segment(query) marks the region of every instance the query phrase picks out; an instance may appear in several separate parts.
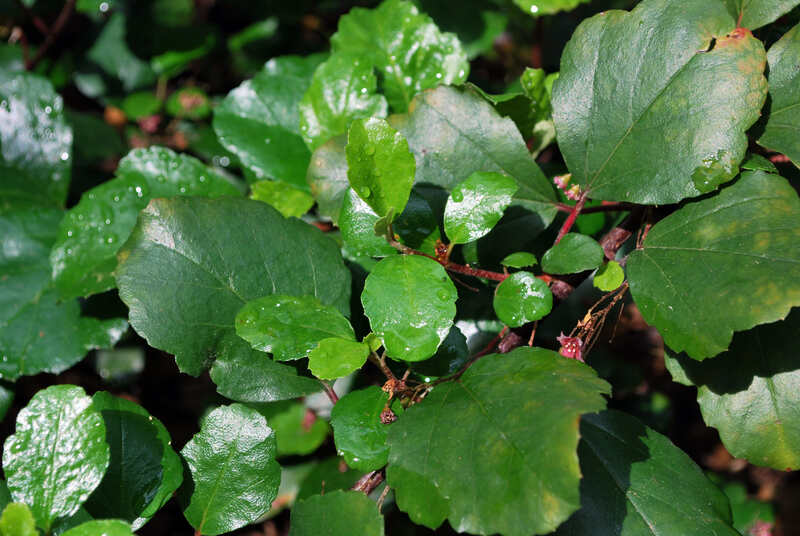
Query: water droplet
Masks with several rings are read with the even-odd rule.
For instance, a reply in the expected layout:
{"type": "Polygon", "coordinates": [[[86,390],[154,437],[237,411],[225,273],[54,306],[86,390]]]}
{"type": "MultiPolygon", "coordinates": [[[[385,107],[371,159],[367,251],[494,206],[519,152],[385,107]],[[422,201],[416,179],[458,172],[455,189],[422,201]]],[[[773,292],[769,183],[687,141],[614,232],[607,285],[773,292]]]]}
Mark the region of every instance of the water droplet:
{"type": "Polygon", "coordinates": [[[72,250],[73,249],[69,248],[66,251],[67,256],[72,254],[72,250]]]}
{"type": "Polygon", "coordinates": [[[446,290],[442,289],[443,290],[438,291],[437,295],[439,299],[443,301],[447,301],[448,300],[450,295],[449,294],[446,290]]]}
{"type": "Polygon", "coordinates": [[[405,85],[410,86],[412,82],[412,78],[409,76],[405,76],[403,80],[404,80],[405,85]]]}
{"type": "Polygon", "coordinates": [[[265,141],[266,144],[270,144],[271,143],[271,139],[270,138],[266,138],[265,141]]]}
{"type": "Polygon", "coordinates": [[[101,13],[104,13],[108,11],[109,9],[109,4],[106,2],[101,2],[98,7],[98,8],[101,13]]]}
{"type": "Polygon", "coordinates": [[[458,76],[460,77],[464,77],[465,76],[465,72],[462,68],[459,72],[458,76]]]}
{"type": "Polygon", "coordinates": [[[224,167],[228,167],[230,164],[230,160],[227,156],[223,156],[219,158],[220,166],[224,167]]]}
{"type": "Polygon", "coordinates": [[[111,244],[115,242],[115,238],[113,235],[109,235],[105,237],[105,239],[106,243],[111,244]]]}
{"type": "Polygon", "coordinates": [[[202,175],[198,177],[198,179],[200,183],[202,183],[206,181],[206,177],[202,175]]]}
{"type": "Polygon", "coordinates": [[[443,75],[441,74],[443,73],[437,72],[435,76],[436,76],[437,79],[442,79],[443,75]]]}
{"type": "Polygon", "coordinates": [[[530,10],[531,13],[534,14],[538,12],[539,11],[539,7],[535,5],[531,5],[530,10]]]}
{"type": "Polygon", "coordinates": [[[368,88],[364,87],[362,89],[361,87],[361,91],[360,89],[361,94],[366,94],[368,90],[366,89],[368,88]]]}
{"type": "Polygon", "coordinates": [[[362,199],[370,197],[371,193],[372,193],[369,187],[362,187],[359,193],[362,198],[362,199]]]}
{"type": "Polygon", "coordinates": [[[73,236],[73,232],[72,230],[68,230],[67,235],[68,237],[72,237],[73,236]]]}
{"type": "Polygon", "coordinates": [[[463,192],[459,189],[455,190],[450,194],[452,198],[455,202],[459,203],[463,201],[463,192]]]}
{"type": "Polygon", "coordinates": [[[60,156],[61,161],[65,161],[69,159],[69,153],[67,152],[62,152],[60,156]]]}
{"type": "Polygon", "coordinates": [[[104,222],[106,225],[110,225],[112,222],[113,221],[109,218],[106,218],[104,221],[104,222]]]}
{"type": "Polygon", "coordinates": [[[115,195],[113,198],[114,203],[115,202],[119,202],[120,200],[120,199],[119,195],[115,195]]]}
{"type": "Polygon", "coordinates": [[[375,147],[371,145],[367,145],[369,146],[365,147],[364,151],[367,155],[371,155],[375,154],[375,147]]]}
{"type": "Polygon", "coordinates": [[[52,112],[53,111],[51,106],[46,106],[44,110],[46,114],[51,114],[52,112]]]}
{"type": "Polygon", "coordinates": [[[143,191],[141,186],[136,186],[135,190],[138,197],[141,198],[143,195],[143,191]]]}
{"type": "Polygon", "coordinates": [[[181,186],[179,190],[181,194],[182,193],[186,193],[186,188],[183,186],[181,186]]]}

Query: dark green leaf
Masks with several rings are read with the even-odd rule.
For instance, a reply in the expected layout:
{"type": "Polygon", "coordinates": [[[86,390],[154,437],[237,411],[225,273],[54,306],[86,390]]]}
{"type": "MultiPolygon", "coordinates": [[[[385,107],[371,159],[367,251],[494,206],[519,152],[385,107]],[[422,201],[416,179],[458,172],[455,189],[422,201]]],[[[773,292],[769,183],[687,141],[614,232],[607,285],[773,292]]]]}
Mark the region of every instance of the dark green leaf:
{"type": "MultiPolygon", "coordinates": [[[[350,467],[365,472],[381,469],[388,461],[389,449],[386,442],[390,424],[384,424],[381,420],[381,415],[389,400],[388,395],[377,386],[372,386],[365,389],[350,392],[335,404],[331,413],[331,424],[334,430],[334,438],[337,450],[350,467]]],[[[396,401],[390,407],[395,415],[402,414],[402,405],[396,401]]]]}
{"type": "Polygon", "coordinates": [[[757,119],[766,95],[766,82],[763,73],[766,57],[762,44],[747,31],[733,31],[736,23],[720,0],[688,0],[676,3],[669,0],[644,0],[632,12],[612,11],[591,17],[579,26],[562,54],[560,75],[553,87],[553,111],[559,147],[575,182],[591,193],[592,198],[651,204],[672,203],[708,192],[735,177],[747,147],[746,131],[757,119]]]}
{"type": "Polygon", "coordinates": [[[759,155],[760,154],[749,153],[740,167],[742,170],[761,171],[778,174],[779,173],[777,167],[769,160],[763,156],[759,155]]]}
{"type": "Polygon", "coordinates": [[[113,127],[104,121],[100,114],[82,113],[68,108],[65,112],[67,121],[73,130],[74,165],[95,165],[100,161],[107,158],[117,158],[126,152],[127,147],[123,142],[119,132],[113,127]]]}
{"type": "Polygon", "coordinates": [[[584,415],[580,427],[581,440],[578,451],[583,478],[580,485],[582,508],[558,529],[557,535],[615,534],[622,536],[670,534],[734,536],[739,533],[731,527],[730,507],[727,499],[717,487],[708,480],[699,467],[667,438],[648,428],[631,416],[615,411],[608,411],[595,415],[584,415]]]}
{"type": "Polygon", "coordinates": [[[800,368],[798,364],[796,342],[800,336],[800,309],[795,309],[784,321],[766,325],[735,335],[729,350],[714,358],[699,363],[684,354],[676,356],[666,354],[666,363],[675,380],[698,388],[698,399],[705,423],[718,429],[723,443],[733,456],[747,459],[754,464],[767,466],[780,470],[800,469],[800,368]]]}
{"type": "Polygon", "coordinates": [[[469,69],[467,58],[457,37],[448,33],[441,33],[430,17],[421,13],[411,2],[404,0],[387,0],[374,10],[355,8],[339,20],[338,31],[331,38],[332,49],[338,53],[346,52],[362,58],[381,73],[383,89],[393,110],[400,113],[406,112],[413,97],[419,92],[442,84],[455,85],[465,82],[469,69]]]}
{"type": "MultiPolygon", "coordinates": [[[[11,407],[15,397],[15,391],[10,387],[6,384],[0,384],[0,421],[2,421],[5,417],[11,407]]],[[[0,506],[2,506],[1,502],[0,506]]]]}
{"type": "Polygon", "coordinates": [[[38,392],[17,416],[15,433],[6,439],[3,450],[3,468],[13,501],[26,503],[32,510],[38,526],[48,533],[55,519],[72,515],[100,483],[109,463],[109,448],[105,441],[105,427],[100,412],[92,406],[92,401],[79,386],[57,385],[38,392]]]}
{"type": "Polygon", "coordinates": [[[135,531],[142,526],[168,501],[183,480],[183,467],[179,457],[172,448],[169,434],[161,422],[150,415],[145,409],[131,401],[113,396],[102,390],[93,396],[93,406],[102,414],[106,431],[106,441],[110,448],[110,460],[109,467],[102,481],[86,502],[85,509],[95,518],[108,518],[125,519],[135,531]]]}
{"type": "Polygon", "coordinates": [[[274,207],[286,217],[300,217],[311,209],[314,203],[314,199],[306,191],[302,190],[283,182],[267,180],[257,182],[251,185],[252,191],[249,198],[264,202],[274,207]]]}
{"type": "Polygon", "coordinates": [[[796,165],[800,167],[800,25],[796,25],[769,49],[768,53],[769,75],[769,111],[763,133],[757,142],[764,147],[786,154],[796,165]]]}
{"type": "Polygon", "coordinates": [[[346,149],[349,182],[354,191],[372,208],[379,217],[385,217],[391,209],[397,215],[402,212],[408,200],[414,180],[416,164],[413,156],[409,151],[406,139],[384,120],[376,118],[354,120],[348,131],[348,141],[346,149]]]}
{"type": "Polygon", "coordinates": [[[444,214],[444,230],[451,243],[460,244],[474,241],[490,232],[500,219],[507,206],[512,202],[512,198],[518,187],[516,181],[512,178],[502,174],[493,172],[475,172],[453,188],[448,199],[444,214]]]}
{"type": "Polygon", "coordinates": [[[237,313],[235,321],[236,333],[250,343],[254,349],[272,353],[275,360],[282,361],[304,358],[323,339],[330,337],[338,337],[349,340],[356,339],[349,321],[334,307],[324,305],[315,296],[290,296],[277,294],[248,301],[237,313]]]}
{"type": "Polygon", "coordinates": [[[72,131],[64,119],[62,99],[55,92],[50,82],[36,75],[25,73],[20,73],[7,77],[0,77],[0,173],[2,177],[0,209],[7,209],[13,204],[59,206],[64,206],[69,186],[72,150],[72,131]]]}
{"type": "Polygon", "coordinates": [[[314,375],[321,379],[334,379],[346,376],[362,367],[366,361],[370,351],[369,345],[363,343],[337,338],[327,338],[320,341],[317,347],[309,353],[309,368],[314,375]]]}
{"type": "Polygon", "coordinates": [[[528,252],[516,252],[505,257],[501,262],[501,265],[512,268],[522,268],[535,266],[537,263],[536,255],[528,252]]]}
{"type": "Polygon", "coordinates": [[[280,467],[276,461],[276,441],[274,433],[267,425],[266,419],[256,411],[240,404],[234,404],[215,409],[203,420],[200,431],[186,445],[181,452],[191,474],[191,482],[186,481],[181,498],[185,517],[198,533],[212,536],[231,531],[254,522],[269,511],[272,501],[276,498],[280,480],[280,467]]]}
{"type": "Polygon", "coordinates": [[[502,322],[511,327],[518,327],[530,322],[541,319],[551,312],[553,299],[551,291],[546,283],[529,272],[521,271],[510,275],[497,286],[493,302],[494,311],[502,322]]]}
{"type": "Polygon", "coordinates": [[[582,3],[588,2],[590,0],[514,0],[514,3],[525,12],[533,16],[548,15],[556,13],[560,11],[568,11],[573,9],[582,3]]]}
{"type": "Polygon", "coordinates": [[[151,199],[184,195],[195,195],[213,197],[228,195],[239,195],[237,190],[222,177],[197,159],[160,147],[133,150],[120,162],[115,178],[87,191],[77,205],[69,210],[59,226],[57,238],[50,256],[53,278],[60,295],[65,298],[86,296],[114,288],[113,272],[117,265],[116,255],[129,236],[136,223],[138,213],[151,199]]]}
{"type": "Polygon", "coordinates": [[[552,531],[580,506],[578,490],[580,478],[576,449],[578,444],[577,418],[583,413],[600,410],[606,404],[601,394],[609,392],[609,386],[588,366],[540,348],[520,348],[504,355],[489,355],[476,362],[456,381],[437,385],[424,401],[411,407],[389,429],[390,456],[387,477],[399,507],[408,513],[413,521],[434,528],[446,518],[457,532],[522,536],[552,531]]]}
{"type": "Polygon", "coordinates": [[[332,219],[334,223],[338,222],[341,208],[347,192],[350,188],[347,173],[347,164],[345,151],[346,141],[346,135],[340,135],[319,146],[313,153],[307,176],[307,180],[317,204],[318,213],[332,219]]]}
{"type": "Polygon", "coordinates": [[[118,520],[95,520],[89,521],[70,529],[62,534],[62,536],[134,536],[131,527],[125,522],[118,520]]]}
{"type": "Polygon", "coordinates": [[[623,270],[619,263],[615,261],[609,261],[598,270],[593,279],[594,286],[603,291],[609,292],[618,288],[623,283],[625,275],[623,270]]]}
{"type": "Polygon", "coordinates": [[[356,534],[363,536],[384,536],[384,521],[375,503],[362,492],[337,490],[323,495],[317,495],[298,502],[292,510],[289,536],[349,536],[356,534]]]}
{"type": "MultiPolygon", "coordinates": [[[[295,219],[287,219],[263,202],[234,198],[204,199],[192,197],[153,200],[141,214],[136,228],[120,254],[121,261],[116,273],[121,299],[129,305],[131,325],[153,346],[175,354],[180,370],[197,376],[217,358],[222,358],[221,369],[212,374],[213,381],[227,383],[223,371],[243,366],[234,374],[242,375],[266,372],[292,376],[295,371],[277,372],[283,367],[257,363],[260,359],[269,360],[265,354],[250,351],[247,344],[238,344],[234,328],[235,315],[248,301],[272,294],[316,296],[322,304],[335,306],[341,311],[349,311],[350,274],[344,266],[336,244],[313,227],[295,219]]],[[[250,380],[272,385],[277,378],[260,377],[250,380]]]]}
{"type": "Polygon", "coordinates": [[[315,495],[322,494],[339,489],[350,489],[364,473],[349,468],[341,458],[337,457],[332,457],[324,460],[317,464],[309,473],[301,485],[297,495],[297,500],[301,500],[315,495]]]}
{"type": "Polygon", "coordinates": [[[744,172],[736,183],[713,197],[689,204],[653,226],[640,250],[631,253],[626,267],[632,295],[648,324],[657,327],[666,342],[675,352],[684,351],[697,360],[713,356],[727,349],[733,333],[784,318],[792,306],[800,305],[800,288],[796,275],[800,259],[800,228],[794,223],[800,220],[800,198],[784,178],[762,172],[744,172]]]}
{"type": "Polygon", "coordinates": [[[738,20],[741,17],[739,24],[741,27],[753,30],[766,25],[776,20],[782,15],[787,13],[799,4],[800,0],[723,0],[732,16],[738,20]]]}
{"type": "Polygon", "coordinates": [[[310,85],[299,105],[301,134],[306,143],[312,151],[334,136],[345,133],[351,121],[359,118],[372,117],[385,117],[387,113],[386,101],[382,95],[376,94],[377,81],[370,65],[361,59],[364,51],[360,51],[358,55],[334,54],[316,69],[310,85]]]}
{"type": "Polygon", "coordinates": [[[375,228],[376,224],[380,218],[370,207],[352,188],[347,188],[338,221],[342,238],[347,248],[353,255],[375,257],[383,257],[396,254],[396,250],[387,241],[383,236],[376,235],[375,228]]]}
{"type": "Polygon", "coordinates": [[[148,63],[135,56],[126,43],[126,16],[122,11],[115,12],[105,25],[101,33],[87,53],[87,57],[101,68],[108,74],[120,80],[125,91],[129,92],[153,83],[155,79],[155,74],[148,63]]]}
{"type": "Polygon", "coordinates": [[[413,255],[403,255],[384,258],[373,268],[366,280],[361,299],[373,332],[382,339],[388,356],[406,361],[420,361],[431,357],[450,331],[456,311],[455,302],[458,295],[454,285],[441,265],[429,258],[413,255]]]}
{"type": "Polygon", "coordinates": [[[38,536],[35,520],[31,511],[28,506],[22,503],[9,503],[3,510],[0,519],[0,536],[38,536]]]}
{"type": "Polygon", "coordinates": [[[113,346],[125,331],[127,324],[124,319],[101,320],[80,316],[80,306],[76,300],[60,302],[56,292],[50,286],[50,264],[48,257],[58,222],[64,212],[56,209],[35,209],[0,212],[0,276],[4,290],[0,303],[0,377],[13,381],[23,375],[32,375],[41,372],[58,373],[76,364],[90,349],[113,346]]]}
{"type": "Polygon", "coordinates": [[[544,271],[551,274],[569,274],[597,268],[604,258],[604,253],[602,248],[595,240],[588,236],[576,233],[568,233],[554,246],[544,253],[541,264],[544,271]]]}

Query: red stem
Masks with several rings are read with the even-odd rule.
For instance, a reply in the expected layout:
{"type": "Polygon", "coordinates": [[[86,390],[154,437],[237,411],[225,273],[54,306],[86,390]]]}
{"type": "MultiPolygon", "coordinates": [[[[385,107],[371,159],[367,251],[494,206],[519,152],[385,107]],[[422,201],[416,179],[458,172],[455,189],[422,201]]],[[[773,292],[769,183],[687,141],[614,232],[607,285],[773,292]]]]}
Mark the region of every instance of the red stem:
{"type": "Polygon", "coordinates": [[[562,238],[566,235],[574,224],[578,216],[581,212],[587,200],[587,192],[582,193],[574,207],[572,207],[569,215],[560,229],[556,239],[554,245],[558,244],[562,238]]]}
{"type": "Polygon", "coordinates": [[[333,388],[327,383],[323,381],[319,381],[323,386],[326,393],[332,404],[336,404],[339,399],[333,388]]]}
{"type": "Polygon", "coordinates": [[[32,60],[26,64],[26,70],[32,71],[55,41],[66,25],[73,12],[76,0],[67,0],[64,6],[58,16],[50,31],[47,35],[43,43],[32,60]]]}

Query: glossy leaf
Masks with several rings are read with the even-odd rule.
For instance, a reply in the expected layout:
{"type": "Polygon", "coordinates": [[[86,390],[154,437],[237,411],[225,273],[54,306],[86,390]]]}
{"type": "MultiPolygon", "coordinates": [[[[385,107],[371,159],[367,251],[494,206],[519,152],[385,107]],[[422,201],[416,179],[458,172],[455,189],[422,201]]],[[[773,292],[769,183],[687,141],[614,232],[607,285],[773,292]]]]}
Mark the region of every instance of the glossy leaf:
{"type": "Polygon", "coordinates": [[[267,424],[274,430],[277,443],[276,456],[299,455],[306,455],[315,451],[326,439],[330,431],[330,426],[325,420],[318,418],[313,411],[300,402],[283,401],[264,405],[260,404],[253,407],[267,419],[267,424]]]}
{"type": "Polygon", "coordinates": [[[48,532],[56,519],[73,515],[101,481],[109,463],[109,448],[105,441],[105,427],[100,412],[92,406],[92,401],[79,386],[57,385],[37,392],[17,417],[15,433],[6,439],[3,449],[3,468],[13,501],[26,503],[32,510],[38,527],[48,532]]]}
{"type": "MultiPolygon", "coordinates": [[[[388,462],[389,448],[386,442],[390,424],[384,424],[381,420],[381,415],[389,400],[388,395],[377,386],[372,386],[365,389],[350,392],[335,404],[331,413],[331,424],[334,430],[334,438],[337,450],[344,458],[348,466],[363,472],[378,470],[388,462]]],[[[390,405],[392,412],[396,415],[402,414],[403,409],[400,403],[396,401],[390,405]]]]}
{"type": "Polygon", "coordinates": [[[346,141],[346,134],[336,137],[321,145],[313,152],[307,175],[307,180],[310,186],[312,194],[317,202],[317,209],[321,215],[332,219],[337,224],[343,202],[350,188],[347,173],[347,164],[345,151],[346,141]]]}
{"type": "Polygon", "coordinates": [[[800,4],[799,0],[724,0],[729,11],[738,21],[741,16],[739,24],[744,28],[754,30],[774,21],[800,4]]]}
{"type": "Polygon", "coordinates": [[[346,376],[361,368],[365,363],[370,352],[370,347],[366,344],[335,337],[322,339],[316,347],[309,353],[309,368],[314,375],[321,379],[334,379],[346,376]]]}
{"type": "Polygon", "coordinates": [[[376,235],[375,226],[380,218],[370,207],[353,189],[349,188],[345,195],[338,220],[342,238],[348,250],[354,255],[376,257],[383,257],[396,254],[396,250],[388,243],[384,237],[376,235]]]}
{"type": "Polygon", "coordinates": [[[62,536],[134,536],[131,527],[123,521],[117,520],[95,520],[88,521],[70,529],[62,534],[62,536]]]}
{"type": "Polygon", "coordinates": [[[299,105],[301,135],[312,151],[333,137],[346,132],[349,125],[355,119],[369,117],[385,117],[387,113],[387,104],[383,96],[376,94],[377,81],[370,65],[362,60],[362,55],[334,54],[315,70],[310,86],[304,95],[299,105]]]}
{"type": "Polygon", "coordinates": [[[27,210],[0,211],[0,276],[3,288],[0,306],[0,376],[12,381],[24,375],[32,375],[42,372],[59,373],[74,365],[91,349],[113,346],[127,329],[126,320],[117,318],[104,320],[80,316],[80,306],[76,300],[61,302],[50,284],[50,265],[48,257],[57,225],[63,213],[56,209],[39,208],[27,210]]]}
{"type": "Polygon", "coordinates": [[[0,209],[8,208],[11,204],[64,206],[70,181],[72,149],[72,132],[63,115],[63,103],[61,97],[56,94],[50,82],[36,75],[25,73],[0,77],[0,173],[3,178],[0,188],[0,209]]]}
{"type": "Polygon", "coordinates": [[[551,312],[553,299],[552,293],[546,283],[529,272],[521,271],[510,275],[497,286],[493,302],[494,311],[502,322],[511,327],[518,327],[542,318],[551,312]]]}
{"type": "Polygon", "coordinates": [[[105,423],[106,441],[110,448],[110,463],[103,480],[84,505],[93,518],[106,518],[125,519],[135,531],[142,526],[170,499],[183,480],[183,468],[180,458],[172,448],[169,434],[161,422],[150,415],[144,408],[133,402],[102,391],[95,394],[92,399],[94,408],[100,412],[105,423]]]}
{"type": "Polygon", "coordinates": [[[731,515],[727,498],[704,474],[698,466],[666,437],[646,427],[635,418],[617,411],[606,411],[596,415],[584,415],[580,427],[581,442],[578,449],[582,478],[580,486],[582,508],[556,531],[557,536],[613,533],[621,536],[669,534],[704,535],[734,536],[739,534],[731,525],[731,515]]]}
{"type": "Polygon", "coordinates": [[[350,323],[335,307],[323,305],[315,296],[270,295],[247,302],[236,315],[236,333],[250,343],[254,349],[272,353],[275,360],[282,361],[303,358],[324,338],[337,337],[349,340],[355,339],[350,323]]]}
{"type": "Polygon", "coordinates": [[[321,55],[312,55],[305,58],[296,56],[284,56],[271,59],[256,76],[232,90],[215,111],[213,124],[220,141],[225,148],[237,155],[244,165],[260,179],[269,178],[286,182],[302,190],[309,189],[304,177],[311,156],[300,135],[299,102],[310,85],[312,75],[322,59],[321,55]]]}
{"type": "Polygon", "coordinates": [[[28,506],[23,503],[9,503],[3,510],[0,519],[0,536],[38,536],[35,520],[31,511],[28,506]]]}
{"type": "Polygon", "coordinates": [[[213,363],[212,378],[225,396],[244,401],[264,401],[300,396],[316,390],[317,382],[296,376],[294,370],[271,362],[265,354],[254,351],[234,333],[235,315],[247,301],[271,294],[314,295],[325,305],[333,305],[341,311],[349,311],[350,274],[344,266],[336,244],[313,227],[295,219],[288,220],[264,203],[244,199],[224,198],[213,200],[194,198],[176,198],[171,200],[153,200],[142,213],[138,224],[125,248],[121,251],[117,277],[121,298],[129,305],[131,325],[153,346],[175,354],[180,370],[196,375],[213,363]],[[193,328],[199,325],[205,326],[200,332],[193,328]]]}
{"type": "Polygon", "coordinates": [[[568,11],[573,9],[582,3],[588,2],[588,0],[514,0],[514,3],[525,12],[534,16],[555,14],[560,11],[568,11]]]}
{"type": "Polygon", "coordinates": [[[454,285],[441,265],[429,258],[413,255],[403,255],[384,258],[372,270],[366,280],[361,300],[373,331],[383,342],[388,356],[406,361],[420,361],[431,357],[449,332],[456,311],[455,302],[458,295],[454,285]]]}
{"type": "Polygon", "coordinates": [[[542,269],[546,272],[552,274],[565,274],[576,273],[596,268],[600,265],[604,258],[603,249],[595,240],[586,235],[575,233],[568,233],[542,256],[542,269]]]}
{"type": "Polygon", "coordinates": [[[675,212],[652,227],[641,249],[630,254],[626,267],[632,295],[648,324],[657,327],[668,346],[677,352],[686,351],[692,358],[701,359],[717,355],[728,347],[734,331],[740,331],[784,318],[791,307],[800,305],[800,287],[795,276],[800,260],[800,228],[792,223],[800,220],[800,198],[784,178],[762,172],[745,172],[735,184],[713,197],[689,204],[675,212]]]}
{"type": "Polygon", "coordinates": [[[406,112],[413,97],[419,92],[442,84],[455,85],[465,82],[469,69],[466,55],[456,35],[448,33],[442,33],[428,16],[419,12],[416,6],[405,0],[387,0],[375,9],[354,8],[339,20],[338,31],[330,38],[334,53],[346,52],[362,58],[381,73],[384,92],[393,110],[400,113],[406,112]]]}
{"type": "Polygon", "coordinates": [[[345,536],[356,534],[366,536],[384,536],[384,521],[375,503],[363,493],[358,491],[344,491],[338,490],[321,495],[315,495],[296,503],[291,513],[291,518],[289,536],[345,536]]]}
{"type": "Polygon", "coordinates": [[[266,419],[256,411],[240,404],[234,404],[215,409],[203,420],[200,431],[186,445],[181,452],[191,474],[191,483],[187,482],[183,488],[181,498],[185,517],[198,533],[212,536],[228,532],[254,522],[269,511],[272,502],[276,497],[280,480],[280,467],[275,460],[276,452],[276,440],[273,432],[267,425],[266,419]]]}
{"type": "Polygon", "coordinates": [[[67,298],[86,296],[114,288],[113,272],[117,265],[117,253],[130,235],[136,223],[138,213],[151,199],[188,195],[215,197],[227,195],[236,196],[240,193],[222,177],[193,157],[175,153],[168,148],[152,147],[147,149],[134,149],[121,161],[114,178],[86,192],[79,203],[68,211],[59,226],[58,235],[50,256],[54,281],[62,297],[67,298]]]}
{"type": "Polygon", "coordinates": [[[535,266],[538,263],[535,255],[528,252],[515,252],[505,257],[501,262],[501,265],[512,268],[522,268],[535,266]]]}
{"type": "Polygon", "coordinates": [[[761,326],[749,331],[735,335],[729,350],[714,358],[698,363],[684,354],[676,356],[666,354],[666,363],[675,380],[685,384],[698,386],[698,401],[705,423],[717,429],[724,444],[734,457],[748,459],[752,464],[768,466],[782,471],[800,469],[800,368],[798,364],[796,342],[800,333],[800,309],[795,309],[784,321],[761,326]]]}
{"type": "MultiPolygon", "coordinates": [[[[555,215],[555,195],[551,184],[533,160],[520,133],[511,119],[501,117],[490,104],[470,89],[440,87],[417,96],[408,115],[396,115],[389,119],[390,124],[404,135],[417,162],[416,183],[427,183],[450,190],[477,170],[499,172],[514,178],[519,185],[513,203],[539,215],[541,229],[547,226],[555,215]]],[[[535,225],[528,232],[536,232],[535,225]]]]}
{"type": "Polygon", "coordinates": [[[413,521],[435,529],[446,517],[457,532],[526,536],[551,532],[580,506],[578,491],[580,476],[576,451],[579,436],[575,421],[580,414],[602,409],[606,403],[601,395],[609,392],[609,387],[590,367],[542,348],[519,348],[505,355],[491,354],[475,362],[457,381],[440,384],[419,404],[412,406],[389,429],[390,454],[387,479],[400,509],[407,512],[413,521]]]}
{"type": "Polygon", "coordinates": [[[250,197],[252,199],[264,202],[275,208],[286,217],[300,217],[310,210],[314,203],[314,199],[306,192],[302,190],[283,182],[268,180],[264,180],[252,184],[252,191],[250,197]]]}
{"type": "Polygon", "coordinates": [[[609,292],[618,288],[623,283],[625,275],[624,271],[618,262],[614,261],[609,261],[598,270],[593,279],[594,286],[603,291],[609,292]]]}
{"type": "Polygon", "coordinates": [[[768,53],[769,75],[769,111],[763,133],[757,142],[762,146],[785,154],[800,168],[800,25],[796,25],[769,49],[768,53]]]}
{"type": "Polygon", "coordinates": [[[465,180],[454,187],[447,201],[444,214],[444,229],[450,242],[456,244],[461,244],[473,241],[487,234],[498,222],[507,206],[512,202],[512,198],[518,187],[516,181],[512,178],[499,173],[475,172],[465,180]]]}
{"type": "Polygon", "coordinates": [[[349,183],[354,190],[375,212],[380,217],[385,217],[392,209],[396,215],[402,212],[408,200],[414,180],[416,163],[413,156],[409,151],[406,139],[384,120],[377,118],[355,120],[349,129],[346,150],[349,183]]]}
{"type": "Polygon", "coordinates": [[[553,111],[559,147],[575,182],[590,192],[591,198],[650,204],[672,203],[711,191],[735,177],[747,147],[746,131],[757,119],[767,93],[763,73],[766,58],[762,43],[745,30],[735,30],[735,21],[720,0],[690,0],[677,3],[666,0],[644,0],[630,12],[612,11],[589,18],[579,26],[562,54],[560,75],[553,87],[553,111]]]}

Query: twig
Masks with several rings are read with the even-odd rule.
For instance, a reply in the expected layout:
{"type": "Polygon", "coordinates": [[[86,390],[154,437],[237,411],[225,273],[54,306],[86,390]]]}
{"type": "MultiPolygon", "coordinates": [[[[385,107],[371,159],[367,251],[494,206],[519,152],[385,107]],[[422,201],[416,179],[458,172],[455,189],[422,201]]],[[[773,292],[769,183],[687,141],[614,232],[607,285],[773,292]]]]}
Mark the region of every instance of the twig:
{"type": "Polygon", "coordinates": [[[16,0],[16,4],[23,10],[28,17],[32,20],[34,25],[42,34],[46,36],[50,31],[45,22],[39,17],[21,0],[16,0]]]}
{"type": "Polygon", "coordinates": [[[339,399],[333,388],[326,382],[320,380],[321,385],[322,384],[325,391],[332,404],[336,404],[339,399]]]}
{"type": "Polygon", "coordinates": [[[375,470],[366,474],[359,479],[351,489],[354,491],[361,491],[368,495],[382,483],[384,479],[384,476],[382,470],[375,470]]]}
{"type": "Polygon", "coordinates": [[[571,210],[569,215],[560,229],[556,239],[554,245],[558,244],[563,237],[567,234],[574,224],[578,216],[581,212],[588,198],[587,192],[583,192],[575,205],[571,210]]]}
{"type": "Polygon", "coordinates": [[[41,46],[32,60],[26,64],[26,70],[33,70],[63,30],[71,16],[75,6],[76,0],[66,0],[65,4],[41,46]]]}
{"type": "Polygon", "coordinates": [[[391,488],[387,485],[386,485],[382,491],[376,503],[379,512],[381,511],[383,503],[391,488]]]}
{"type": "Polygon", "coordinates": [[[487,355],[497,347],[508,330],[506,325],[490,342],[485,348],[474,355],[456,372],[449,376],[437,379],[429,384],[421,384],[427,387],[431,387],[448,381],[453,381],[458,379],[465,373],[467,369],[483,356],[487,355]]]}
{"type": "Polygon", "coordinates": [[[368,355],[368,359],[374,364],[381,370],[388,380],[392,381],[396,381],[396,378],[393,373],[386,364],[385,359],[377,356],[373,351],[368,355]]]}

